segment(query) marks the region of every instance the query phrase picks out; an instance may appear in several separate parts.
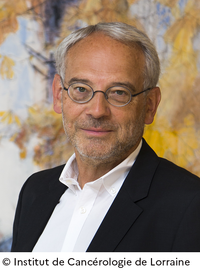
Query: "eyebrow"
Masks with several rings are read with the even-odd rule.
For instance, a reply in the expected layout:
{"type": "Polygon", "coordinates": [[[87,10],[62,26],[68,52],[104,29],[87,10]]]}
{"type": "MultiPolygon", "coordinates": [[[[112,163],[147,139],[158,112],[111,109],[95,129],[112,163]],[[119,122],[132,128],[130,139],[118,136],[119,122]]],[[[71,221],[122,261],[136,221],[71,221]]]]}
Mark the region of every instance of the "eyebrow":
{"type": "MultiPolygon", "coordinates": [[[[134,85],[128,81],[124,81],[126,82],[112,82],[110,85],[110,87],[115,86],[122,86],[128,88],[133,92],[136,92],[136,89],[134,85]]],[[[86,79],[73,77],[73,78],[70,79],[68,83],[68,85],[70,85],[75,82],[81,82],[86,84],[90,84],[88,85],[92,86],[92,82],[90,80],[86,79]]]]}
{"type": "Polygon", "coordinates": [[[70,85],[75,82],[82,82],[88,84],[92,85],[91,84],[91,82],[87,79],[85,79],[73,77],[74,78],[72,78],[68,81],[68,85],[70,85]]]}
{"type": "Polygon", "coordinates": [[[131,83],[127,81],[123,82],[113,82],[112,84],[115,86],[123,86],[129,88],[131,91],[136,92],[136,90],[135,86],[131,83]]]}

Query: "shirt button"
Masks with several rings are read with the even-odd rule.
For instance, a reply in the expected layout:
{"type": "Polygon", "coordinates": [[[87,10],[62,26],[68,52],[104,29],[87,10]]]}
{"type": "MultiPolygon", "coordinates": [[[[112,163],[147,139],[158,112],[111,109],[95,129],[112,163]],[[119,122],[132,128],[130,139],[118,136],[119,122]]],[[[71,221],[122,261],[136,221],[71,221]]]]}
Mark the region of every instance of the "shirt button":
{"type": "Polygon", "coordinates": [[[86,212],[86,208],[82,207],[80,207],[80,210],[81,214],[87,213],[86,212]]]}
{"type": "Polygon", "coordinates": [[[111,193],[113,194],[117,193],[116,192],[115,188],[111,188],[111,193]]]}

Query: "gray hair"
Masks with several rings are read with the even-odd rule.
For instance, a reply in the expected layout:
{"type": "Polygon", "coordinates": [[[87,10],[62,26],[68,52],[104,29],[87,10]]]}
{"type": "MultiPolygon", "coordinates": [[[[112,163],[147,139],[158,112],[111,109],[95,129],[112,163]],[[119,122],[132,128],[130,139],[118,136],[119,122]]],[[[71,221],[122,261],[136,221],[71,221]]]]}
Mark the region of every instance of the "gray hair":
{"type": "Polygon", "coordinates": [[[90,25],[84,28],[79,29],[73,32],[62,41],[58,47],[55,53],[55,57],[57,73],[64,79],[65,73],[65,58],[69,50],[74,44],[90,35],[95,32],[101,32],[110,37],[127,45],[131,46],[136,43],[140,47],[143,52],[145,57],[146,65],[144,69],[144,89],[151,88],[155,87],[158,83],[160,72],[160,64],[157,52],[153,44],[146,34],[134,27],[120,22],[112,22],[108,23],[99,23],[95,25],[90,25]]]}

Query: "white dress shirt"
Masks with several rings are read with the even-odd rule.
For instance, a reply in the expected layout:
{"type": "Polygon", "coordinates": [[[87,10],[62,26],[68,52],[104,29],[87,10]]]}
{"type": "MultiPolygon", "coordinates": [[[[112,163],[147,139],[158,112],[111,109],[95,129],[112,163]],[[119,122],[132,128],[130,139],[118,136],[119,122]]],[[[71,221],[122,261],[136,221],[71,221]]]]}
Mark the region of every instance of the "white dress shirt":
{"type": "Polygon", "coordinates": [[[60,201],[55,208],[43,232],[33,250],[35,252],[85,252],[114,200],[123,183],[141,148],[142,143],[141,141],[136,150],[127,158],[121,163],[106,174],[100,178],[92,182],[88,182],[84,186],[82,190],[77,182],[78,174],[78,168],[76,162],[75,154],[69,159],[64,168],[59,179],[64,184],[69,188],[67,189],[60,199],[60,201]]]}

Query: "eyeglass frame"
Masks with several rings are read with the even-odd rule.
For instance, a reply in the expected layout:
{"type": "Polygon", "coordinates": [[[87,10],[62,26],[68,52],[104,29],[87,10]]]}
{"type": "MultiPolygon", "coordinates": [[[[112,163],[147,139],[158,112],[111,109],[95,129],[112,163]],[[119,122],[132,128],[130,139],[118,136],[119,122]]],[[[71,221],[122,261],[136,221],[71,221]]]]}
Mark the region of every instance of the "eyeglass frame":
{"type": "MultiPolygon", "coordinates": [[[[77,103],[80,104],[84,104],[88,102],[94,97],[95,93],[99,92],[103,93],[105,98],[107,102],[113,106],[118,107],[123,107],[127,105],[131,102],[132,98],[137,96],[138,95],[150,90],[154,88],[148,88],[138,93],[134,94],[132,94],[128,87],[125,88],[129,91],[130,95],[130,98],[128,102],[126,104],[122,105],[115,105],[109,102],[106,96],[107,96],[106,92],[110,89],[114,87],[120,87],[120,86],[112,86],[108,88],[105,92],[100,90],[98,90],[94,91],[94,90],[90,85],[80,82],[75,82],[69,85],[68,88],[65,87],[63,83],[62,77],[60,76],[62,86],[64,90],[66,90],[69,97],[72,101],[77,103]],[[69,94],[69,87],[74,84],[75,84],[78,83],[86,85],[91,88],[92,93],[93,92],[92,96],[89,100],[82,102],[77,101],[72,98],[69,94]]],[[[121,88],[122,87],[124,86],[121,86],[121,88]]]]}

